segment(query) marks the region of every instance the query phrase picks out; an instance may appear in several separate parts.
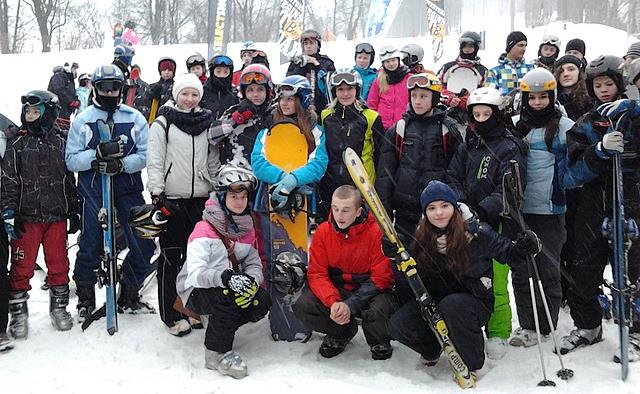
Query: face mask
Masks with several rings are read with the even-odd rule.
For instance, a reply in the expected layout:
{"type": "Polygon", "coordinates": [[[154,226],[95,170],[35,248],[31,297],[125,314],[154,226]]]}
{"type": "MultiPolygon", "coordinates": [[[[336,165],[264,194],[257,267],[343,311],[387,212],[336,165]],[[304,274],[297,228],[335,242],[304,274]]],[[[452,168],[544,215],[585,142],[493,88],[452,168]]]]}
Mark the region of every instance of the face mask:
{"type": "Polygon", "coordinates": [[[492,113],[490,117],[486,121],[482,122],[480,122],[474,121],[476,130],[478,134],[482,135],[490,132],[494,130],[499,126],[499,122],[495,114],[496,113],[492,113]]]}
{"type": "Polygon", "coordinates": [[[119,106],[120,102],[120,95],[115,97],[103,96],[96,93],[94,100],[98,107],[108,112],[113,111],[119,106]]]}

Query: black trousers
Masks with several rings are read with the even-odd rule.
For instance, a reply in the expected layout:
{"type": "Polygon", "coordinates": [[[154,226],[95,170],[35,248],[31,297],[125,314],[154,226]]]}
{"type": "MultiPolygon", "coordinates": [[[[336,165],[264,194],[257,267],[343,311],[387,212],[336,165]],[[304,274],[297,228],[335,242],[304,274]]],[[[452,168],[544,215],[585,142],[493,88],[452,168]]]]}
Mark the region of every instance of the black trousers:
{"type": "Polygon", "coordinates": [[[201,315],[210,315],[205,335],[205,348],[220,353],[225,353],[231,350],[237,329],[246,323],[259,321],[268,313],[270,306],[269,294],[260,286],[252,304],[244,309],[236,305],[234,293],[230,291],[224,295],[226,289],[220,288],[194,289],[187,302],[187,308],[201,315]]]}
{"type": "MultiPolygon", "coordinates": [[[[482,368],[485,359],[484,348],[484,336],[482,328],[488,323],[491,312],[486,305],[469,293],[456,293],[446,296],[437,304],[444,316],[450,336],[457,350],[469,369],[473,371],[482,368]]],[[[426,321],[422,317],[416,300],[411,300],[400,308],[390,319],[390,333],[392,338],[399,341],[420,354],[427,360],[433,360],[439,356],[442,348],[436,336],[426,321]]]]}
{"type": "Polygon", "coordinates": [[[8,274],[9,241],[5,230],[4,225],[0,225],[0,332],[6,332],[8,321],[8,303],[9,297],[8,274]]]}
{"type": "Polygon", "coordinates": [[[186,250],[188,239],[196,223],[201,220],[206,198],[194,198],[192,199],[182,199],[170,200],[175,206],[175,210],[169,220],[167,226],[166,231],[162,233],[159,240],[161,251],[158,263],[157,273],[158,289],[158,298],[160,317],[165,324],[170,325],[174,322],[186,317],[177,311],[173,307],[177,295],[176,288],[176,278],[186,259],[186,250]]]}
{"type": "MultiPolygon", "coordinates": [[[[315,295],[307,286],[292,308],[296,316],[309,329],[327,334],[331,337],[341,339],[351,339],[356,335],[358,328],[356,321],[352,318],[349,323],[342,325],[335,323],[330,317],[330,310],[315,295]]],[[[367,343],[371,346],[379,344],[389,344],[390,339],[388,324],[389,318],[396,308],[395,297],[390,293],[380,293],[372,298],[359,315],[353,317],[362,317],[362,327],[367,343]]],[[[348,293],[342,291],[343,299],[348,298],[348,293]]]]}

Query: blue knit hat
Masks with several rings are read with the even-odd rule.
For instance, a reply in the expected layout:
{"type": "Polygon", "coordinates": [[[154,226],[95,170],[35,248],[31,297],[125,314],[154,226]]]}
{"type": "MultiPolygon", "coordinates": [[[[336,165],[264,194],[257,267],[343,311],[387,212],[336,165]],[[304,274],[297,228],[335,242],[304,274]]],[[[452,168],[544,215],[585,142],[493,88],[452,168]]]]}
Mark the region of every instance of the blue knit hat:
{"type": "Polygon", "coordinates": [[[432,202],[437,201],[445,201],[451,203],[452,205],[456,205],[458,198],[457,193],[446,184],[436,180],[432,180],[434,181],[429,182],[421,194],[420,199],[421,207],[423,212],[428,205],[432,202]]]}

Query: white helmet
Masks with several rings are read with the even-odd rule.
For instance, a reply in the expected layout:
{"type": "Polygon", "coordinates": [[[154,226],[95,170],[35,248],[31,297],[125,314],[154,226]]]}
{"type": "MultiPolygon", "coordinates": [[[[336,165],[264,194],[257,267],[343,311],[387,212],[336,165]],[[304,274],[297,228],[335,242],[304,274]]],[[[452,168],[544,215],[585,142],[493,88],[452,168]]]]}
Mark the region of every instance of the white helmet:
{"type": "Polygon", "coordinates": [[[251,170],[233,163],[229,163],[221,166],[218,172],[216,180],[216,191],[226,191],[232,188],[245,189],[249,191],[255,190],[257,183],[257,179],[251,170]]]}
{"type": "Polygon", "coordinates": [[[406,66],[412,66],[417,64],[421,62],[424,56],[424,49],[420,46],[416,44],[406,44],[400,51],[406,54],[404,61],[406,66]]]}
{"type": "Polygon", "coordinates": [[[640,59],[636,59],[632,61],[628,67],[628,80],[629,84],[633,85],[640,77],[640,59]]]}
{"type": "Polygon", "coordinates": [[[395,46],[387,45],[389,46],[385,46],[380,50],[380,54],[379,57],[381,62],[385,62],[383,61],[394,58],[398,58],[401,61],[404,56],[404,54],[398,50],[395,46]]]}
{"type": "Polygon", "coordinates": [[[545,34],[542,39],[540,46],[545,45],[552,45],[559,49],[561,45],[561,42],[558,36],[551,34],[545,34]]]}
{"type": "Polygon", "coordinates": [[[494,88],[488,87],[482,87],[473,91],[470,95],[467,100],[467,107],[469,108],[474,105],[479,104],[489,105],[496,106],[499,110],[503,110],[505,107],[505,102],[504,98],[498,90],[494,88]]]}

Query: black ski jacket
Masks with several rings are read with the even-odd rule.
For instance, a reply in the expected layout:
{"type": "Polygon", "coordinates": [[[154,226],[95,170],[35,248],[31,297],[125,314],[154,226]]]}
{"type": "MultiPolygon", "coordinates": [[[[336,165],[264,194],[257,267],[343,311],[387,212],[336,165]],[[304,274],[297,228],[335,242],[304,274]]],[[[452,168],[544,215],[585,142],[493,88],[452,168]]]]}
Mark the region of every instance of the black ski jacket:
{"type": "Polygon", "coordinates": [[[150,84],[146,90],[143,99],[137,102],[141,105],[136,107],[147,119],[149,118],[151,106],[154,98],[158,98],[159,102],[158,108],[160,107],[168,101],[172,99],[173,79],[165,80],[161,79],[157,82],[150,84]]]}
{"type": "Polygon", "coordinates": [[[212,75],[206,82],[203,87],[203,97],[200,103],[201,107],[212,111],[214,119],[220,119],[223,114],[232,106],[238,104],[239,100],[236,91],[234,91],[230,84],[227,86],[222,86],[221,82],[212,75]]]}
{"type": "Polygon", "coordinates": [[[72,73],[67,72],[63,69],[58,69],[50,79],[47,90],[57,95],[58,97],[61,108],[59,116],[61,118],[69,119],[75,110],[75,108],[70,105],[73,101],[78,101],[75,88],[74,77],[72,73]]]}
{"type": "Polygon", "coordinates": [[[320,89],[320,81],[325,79],[327,75],[328,75],[336,70],[333,60],[325,55],[317,54],[312,56],[317,59],[319,63],[318,67],[309,63],[303,67],[293,62],[290,63],[286,73],[287,76],[294,75],[300,75],[306,77],[311,83],[311,71],[315,71],[315,83],[313,87],[314,91],[314,103],[317,115],[320,116],[323,109],[325,109],[328,103],[327,88],[326,83],[323,83],[324,89],[320,89]]]}

